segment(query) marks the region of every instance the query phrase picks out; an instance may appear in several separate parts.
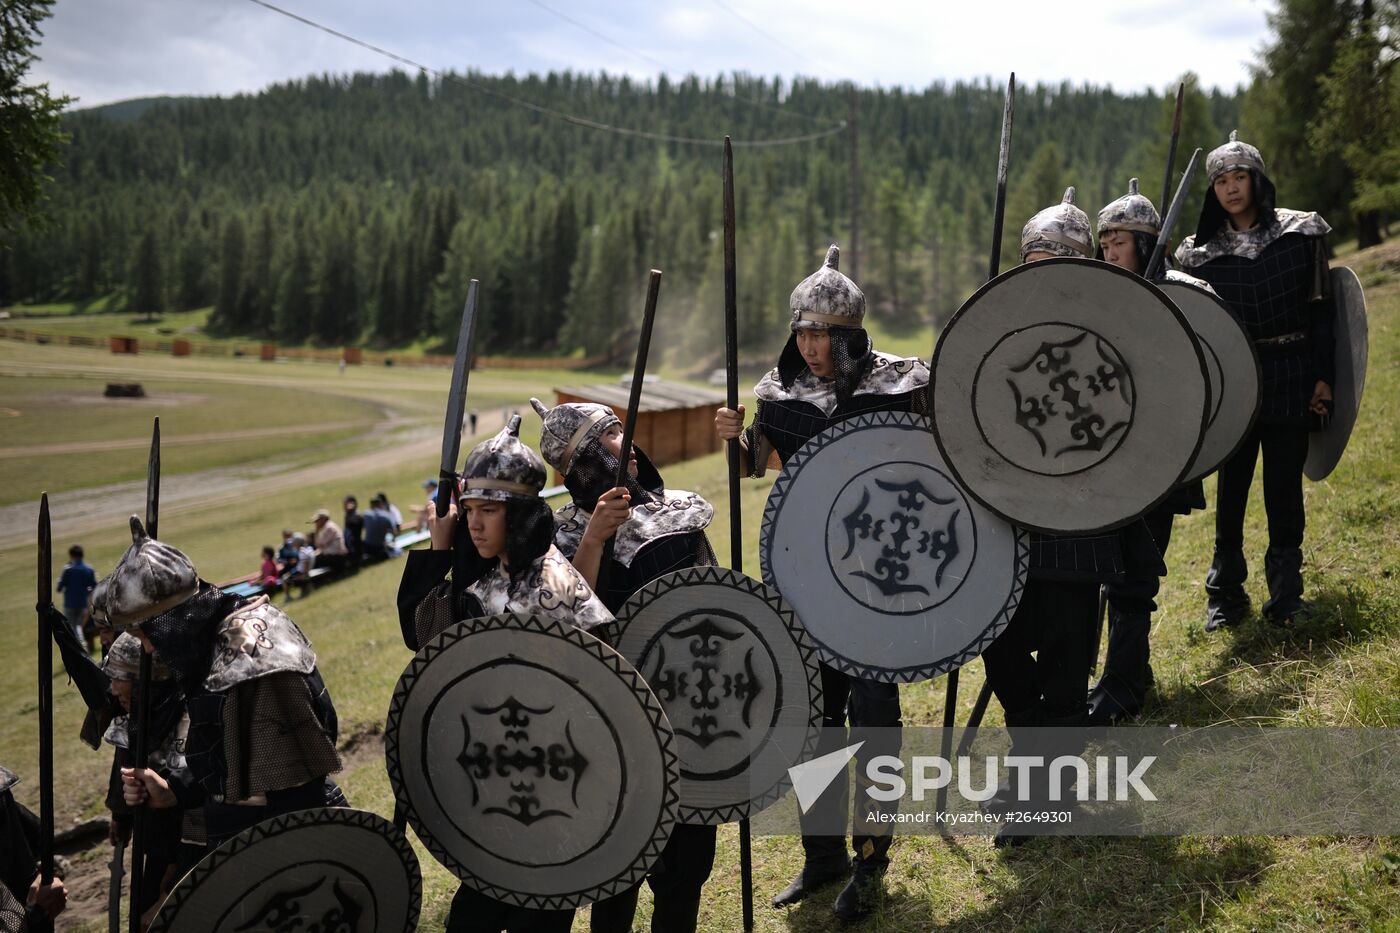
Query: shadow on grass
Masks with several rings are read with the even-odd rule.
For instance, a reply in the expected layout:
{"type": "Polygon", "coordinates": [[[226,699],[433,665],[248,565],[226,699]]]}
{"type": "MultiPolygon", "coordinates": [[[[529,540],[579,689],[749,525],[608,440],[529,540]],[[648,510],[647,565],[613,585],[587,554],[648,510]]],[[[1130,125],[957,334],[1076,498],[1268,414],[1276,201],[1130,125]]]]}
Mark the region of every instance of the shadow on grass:
{"type": "Polygon", "coordinates": [[[1359,644],[1391,633],[1396,627],[1397,613],[1393,600],[1370,594],[1353,584],[1325,584],[1310,593],[1311,612],[1282,625],[1265,620],[1256,612],[1237,627],[1207,635],[1194,621],[1187,641],[1225,639],[1225,648],[1210,671],[1199,682],[1160,685],[1147,714],[1151,721],[1202,723],[1220,721],[1222,716],[1237,721],[1282,718],[1295,711],[1299,700],[1295,680],[1329,663],[1339,646],[1359,644]]]}
{"type": "MultiPolygon", "coordinates": [[[[1001,865],[977,870],[983,895],[974,908],[953,918],[935,913],[935,899],[921,888],[939,888],[938,877],[906,881],[897,879],[900,854],[896,846],[885,892],[870,917],[858,924],[841,924],[829,910],[842,885],[835,883],[790,911],[785,922],[792,931],[949,931],[953,933],[992,930],[1111,930],[1160,928],[1166,926],[1207,924],[1223,907],[1250,891],[1277,856],[1269,839],[1188,840],[1171,837],[1126,838],[1042,838],[994,857],[1001,865]]],[[[947,885],[965,888],[967,879],[948,878],[947,885]]],[[[958,870],[973,871],[972,864],[958,858],[958,870]]],[[[968,851],[988,843],[968,840],[968,851]]]]}

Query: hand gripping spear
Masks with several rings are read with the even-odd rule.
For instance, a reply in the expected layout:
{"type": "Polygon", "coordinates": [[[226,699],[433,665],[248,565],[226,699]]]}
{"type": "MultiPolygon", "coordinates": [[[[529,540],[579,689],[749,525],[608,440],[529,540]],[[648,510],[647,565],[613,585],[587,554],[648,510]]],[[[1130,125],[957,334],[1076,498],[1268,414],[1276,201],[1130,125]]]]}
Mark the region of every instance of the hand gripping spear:
{"type": "MultiPolygon", "coordinates": [[[[132,744],[133,767],[144,770],[148,764],[148,730],[150,719],[150,698],[152,675],[152,661],[150,652],[142,651],[140,658],[137,689],[137,722],[132,744]]],[[[140,933],[143,896],[146,821],[144,806],[135,810],[132,837],[131,895],[128,913],[130,933],[140,933]]],[[[153,539],[157,538],[161,463],[159,417],[153,421],[153,432],[148,462],[146,516],[146,533],[153,539]]]]}
{"type": "MultiPolygon", "coordinates": [[[[50,516],[46,492],[41,494],[38,530],[37,598],[38,698],[39,721],[40,816],[39,838],[42,884],[47,885],[52,881],[54,873],[53,720],[51,615],[53,611],[52,600],[52,550],[50,516]]],[[[53,930],[51,919],[42,922],[43,933],[53,930]]]]}
{"type": "Polygon", "coordinates": [[[440,519],[446,516],[455,495],[457,476],[456,472],[462,433],[468,383],[477,317],[479,281],[471,278],[461,322],[444,425],[441,455],[439,483],[435,499],[436,515],[440,519]]]}
{"type": "MultiPolygon", "coordinates": [[[[471,278],[459,328],[458,340],[444,420],[440,463],[439,482],[434,502],[434,509],[438,519],[444,518],[448,513],[456,493],[457,483],[457,464],[460,451],[467,394],[478,312],[479,280],[471,278]]],[[[404,831],[407,825],[407,814],[403,804],[396,799],[392,821],[397,830],[404,831]]]]}
{"type": "MultiPolygon", "coordinates": [[[[993,225],[993,238],[988,273],[988,281],[997,277],[1000,271],[1001,252],[1014,113],[1015,89],[1015,72],[1009,76],[1004,107],[999,152],[993,225]]],[[[943,745],[941,753],[945,760],[949,757],[952,728],[955,724],[955,712],[959,670],[955,669],[948,674],[943,725],[943,745]]],[[[980,724],[991,694],[990,681],[984,681],[967,724],[968,733],[959,745],[959,754],[965,754],[970,744],[970,732],[980,724]]],[[[946,808],[947,788],[938,789],[936,806],[940,812],[946,808]]]]}
{"type": "MultiPolygon", "coordinates": [[[[734,200],[733,157],[730,136],[725,136],[723,153],[723,221],[726,405],[730,410],[738,410],[737,271],[736,266],[736,216],[734,200]]],[[[739,440],[735,438],[727,442],[728,468],[728,493],[730,524],[731,567],[737,573],[742,573],[742,510],[740,498],[740,465],[741,451],[739,440]]],[[[754,928],[751,833],[749,819],[744,817],[739,824],[742,911],[743,928],[747,933],[754,928]]]]}
{"type": "MultiPolygon", "coordinates": [[[[631,457],[632,445],[641,398],[662,272],[653,268],[649,273],[642,325],[635,360],[633,375],[619,453],[619,461],[614,486],[622,486],[626,483],[631,457]]],[[[605,591],[615,545],[615,535],[605,542],[596,577],[595,592],[601,593],[605,591]]]]}

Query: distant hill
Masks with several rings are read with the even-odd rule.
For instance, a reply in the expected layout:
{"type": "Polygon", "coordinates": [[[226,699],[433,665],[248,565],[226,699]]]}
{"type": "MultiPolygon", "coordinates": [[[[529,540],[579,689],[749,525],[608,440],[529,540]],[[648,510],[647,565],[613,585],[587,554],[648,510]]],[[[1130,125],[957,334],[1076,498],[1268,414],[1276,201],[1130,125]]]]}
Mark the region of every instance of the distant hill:
{"type": "MultiPolygon", "coordinates": [[[[718,362],[722,303],[719,143],[724,135],[763,146],[735,146],[741,345],[768,357],[787,330],[788,295],[835,241],[843,246],[842,266],[865,288],[870,309],[892,333],[947,318],[985,276],[1003,88],[993,82],[937,84],[915,91],[733,76],[645,81],[591,74],[417,76],[395,72],[313,77],[227,98],[146,98],[78,111],[64,117],[73,140],[53,173],[48,226],[24,233],[0,258],[0,305],[71,300],[125,292],[131,311],[216,307],[208,326],[215,333],[332,345],[451,343],[469,277],[480,278],[483,353],[627,353],[648,267],[666,272],[660,306],[662,343],[699,371],[718,362]],[[852,121],[858,141],[858,167],[851,164],[852,121]]],[[[1003,250],[1009,267],[1023,221],[1073,184],[1090,215],[1141,176],[1145,193],[1160,191],[1171,102],[1156,93],[1121,95],[1107,88],[1062,84],[1019,88],[1003,250]]],[[[1236,96],[1191,90],[1182,147],[1213,146],[1239,118],[1236,96]]]]}
{"type": "Polygon", "coordinates": [[[70,112],[75,115],[80,114],[97,116],[116,121],[128,122],[136,120],[155,107],[163,105],[176,106],[200,99],[196,97],[184,96],[159,96],[157,97],[136,98],[87,108],[79,108],[70,112]]]}

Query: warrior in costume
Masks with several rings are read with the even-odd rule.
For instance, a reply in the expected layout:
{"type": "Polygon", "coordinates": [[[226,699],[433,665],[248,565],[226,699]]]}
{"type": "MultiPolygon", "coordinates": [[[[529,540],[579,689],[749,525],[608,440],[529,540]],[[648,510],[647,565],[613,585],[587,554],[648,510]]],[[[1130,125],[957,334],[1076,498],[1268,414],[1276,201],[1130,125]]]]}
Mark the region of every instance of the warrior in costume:
{"type": "Polygon", "coordinates": [[[67,894],[63,880],[56,876],[45,886],[38,868],[40,844],[39,819],[33,812],[13,799],[12,788],[21,780],[15,773],[0,765],[0,931],[19,933],[24,930],[51,927],[53,920],[66,906],[67,894]]]}
{"type": "Polygon", "coordinates": [[[132,544],[114,570],[93,593],[111,627],[130,632],[169,669],[184,698],[188,721],[184,747],[185,769],[123,768],[122,777],[126,805],[202,811],[206,847],[212,849],[240,831],[282,814],[315,807],[347,805],[329,775],[339,770],[336,711],[319,673],[311,644],[294,622],[264,596],[250,598],[226,594],[201,579],[184,553],[147,535],[138,518],[131,517],[132,544]]]}
{"type": "MultiPolygon", "coordinates": [[[[698,494],[665,488],[661,476],[641,449],[632,447],[625,486],[614,487],[622,454],[622,424],[610,406],[590,403],[568,403],[549,408],[533,397],[530,403],[542,419],[541,454],[564,479],[573,499],[555,513],[555,545],[594,586],[607,539],[614,538],[614,548],[600,596],[609,610],[616,613],[632,595],[654,579],[674,571],[717,564],[705,532],[713,517],[713,507],[698,494]]],[[[653,933],[685,933],[696,929],[703,886],[714,864],[717,826],[677,824],[647,880],[654,894],[653,933]]],[[[631,930],[639,888],[635,887],[592,905],[592,933],[626,933],[631,930]]]]}
{"type": "MultiPolygon", "coordinates": [[[[791,296],[791,334],[774,369],[764,375],[755,388],[758,405],[753,425],[743,429],[744,410],[718,409],[715,420],[718,435],[725,440],[739,438],[746,471],[755,478],[763,475],[773,452],[784,463],[811,438],[848,417],[877,411],[927,413],[928,368],[924,361],[875,352],[863,325],[865,301],[862,291],[838,269],[839,250],[833,244],[822,268],[797,285],[791,296]]],[[[869,912],[869,888],[878,885],[887,867],[891,837],[883,822],[868,823],[863,812],[852,815],[854,859],[848,862],[844,836],[803,835],[804,867],[796,879],[772,900],[775,907],[796,903],[824,884],[851,875],[832,908],[841,919],[856,919],[869,912]]],[[[848,744],[842,737],[849,713],[852,743],[867,739],[856,756],[858,774],[865,774],[865,763],[876,755],[898,753],[881,740],[858,734],[862,727],[884,727],[871,734],[891,735],[901,724],[898,685],[859,679],[824,664],[821,669],[824,704],[822,740],[815,754],[821,756],[848,744]]],[[[819,817],[824,826],[844,822],[849,805],[849,786],[843,770],[807,814],[808,822],[819,817]]]]}
{"type": "MultiPolygon", "coordinates": [[[[115,638],[101,667],[110,679],[111,691],[125,713],[114,718],[102,738],[115,749],[106,803],[112,815],[108,839],[114,846],[131,838],[134,811],[123,799],[122,769],[134,766],[129,743],[136,724],[129,716],[134,704],[142,646],[137,636],[127,632],[115,638]]],[[[181,853],[181,840],[185,814],[178,806],[149,810],[144,826],[145,865],[141,889],[144,902],[139,907],[143,917],[159,904],[178,874],[178,866],[204,853],[181,853]]],[[[176,689],[168,667],[153,658],[151,684],[151,738],[156,747],[149,756],[149,766],[168,781],[180,780],[186,768],[183,751],[188,727],[183,700],[176,689]]]]}
{"type": "MultiPolygon", "coordinates": [[[[1089,718],[1091,725],[1107,725],[1140,712],[1152,680],[1149,656],[1149,634],[1161,578],[1146,567],[1126,579],[1104,585],[1108,604],[1108,644],[1102,676],[1089,694],[1089,718]]],[[[1132,178],[1127,193],[1100,210],[1097,220],[1098,248],[1095,257],[1142,276],[1157,245],[1162,220],[1151,201],[1139,193],[1138,179],[1132,178]]],[[[1143,518],[1163,561],[1167,551],[1175,515],[1206,508],[1202,482],[1198,479],[1179,486],[1143,518]]],[[[1206,282],[1170,269],[1161,278],[1181,282],[1212,291],[1206,282]]]]}
{"type": "MultiPolygon", "coordinates": [[[[1045,750],[1034,748],[1026,730],[1041,727],[1083,727],[1087,721],[1084,686],[1090,670],[1089,650],[1097,617],[1099,584],[1117,582],[1146,573],[1160,573],[1161,561],[1143,522],[1138,521],[1122,529],[1099,534],[1073,535],[1030,534],[1029,575],[1018,606],[1004,631],[983,653],[987,678],[1001,705],[1016,755],[1047,755],[1045,750]]],[[[1090,258],[1094,252],[1088,216],[1074,204],[1075,190],[1070,187],[1061,202],[1034,215],[1022,230],[1020,253],[1023,264],[1057,256],[1090,258]]],[[[1031,808],[1048,799],[1048,768],[1040,767],[1026,773],[1031,808]]],[[[989,809],[1011,810],[1028,805],[1014,802],[1018,788],[1006,787],[988,802],[989,809]]],[[[1008,822],[994,839],[998,847],[1017,844],[1027,839],[1008,822]]],[[[1055,754],[1071,754],[1077,751],[1066,743],[1055,754]]]]}
{"type": "Polygon", "coordinates": [[[1205,581],[1208,598],[1207,631],[1240,623],[1251,608],[1244,587],[1248,569],[1243,551],[1243,515],[1261,449],[1264,463],[1264,497],[1269,534],[1264,570],[1269,596],[1262,610],[1264,618],[1282,624],[1304,609],[1301,548],[1305,525],[1302,473],[1309,446],[1308,433],[1330,415],[1335,369],[1335,302],[1330,290],[1325,236],[1331,228],[1317,213],[1276,208],[1274,187],[1259,151],[1232,133],[1229,141],[1209,154],[1206,165],[1210,182],[1195,234],[1185,238],[1175,254],[1180,265],[1210,283],[1241,319],[1258,350],[1263,401],[1257,422],[1239,449],[1219,468],[1214,559],[1205,581]]]}
{"type": "MultiPolygon", "coordinates": [[[[460,620],[508,612],[541,615],[601,634],[614,618],[585,580],[554,544],[554,515],[540,495],[547,474],[541,457],[519,440],[520,417],[516,415],[495,437],[476,446],[468,455],[460,482],[458,500],[441,520],[430,510],[431,550],[409,552],[397,597],[405,644],[414,650],[460,620]],[[466,534],[457,533],[459,509],[466,534]]],[[[544,910],[508,905],[463,885],[454,897],[446,926],[448,933],[517,933],[566,933],[572,926],[574,909],[544,910]]]]}

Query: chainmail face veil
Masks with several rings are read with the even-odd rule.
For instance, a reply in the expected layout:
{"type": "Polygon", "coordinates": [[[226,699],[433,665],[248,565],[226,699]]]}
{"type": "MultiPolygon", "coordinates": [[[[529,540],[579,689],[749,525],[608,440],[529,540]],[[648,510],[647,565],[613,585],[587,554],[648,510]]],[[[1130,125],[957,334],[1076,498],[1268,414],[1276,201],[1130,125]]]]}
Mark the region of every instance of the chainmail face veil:
{"type": "MultiPolygon", "coordinates": [[[[829,327],[830,341],[836,393],[838,403],[848,401],[874,360],[872,343],[865,328],[829,327]]],[[[793,331],[781,352],[778,365],[780,380],[784,388],[789,389],[795,381],[810,370],[797,347],[796,335],[793,331]]]]}
{"type": "Polygon", "coordinates": [[[182,691],[189,695],[201,693],[212,663],[215,639],[220,621],[249,600],[225,593],[201,579],[195,596],[163,613],[138,625],[155,647],[157,654],[172,671],[182,691]]]}
{"type": "MultiPolygon", "coordinates": [[[[565,484],[577,505],[584,510],[591,512],[604,492],[614,487],[620,462],[601,442],[601,433],[590,437],[580,445],[575,454],[565,484]]],[[[638,465],[638,473],[635,478],[628,471],[623,485],[631,496],[631,505],[635,507],[661,495],[664,488],[659,474],[644,453],[633,444],[633,449],[638,465]]]]}
{"type": "MultiPolygon", "coordinates": [[[[1204,202],[1195,234],[1195,243],[1199,248],[1209,242],[1229,219],[1229,214],[1219,202],[1214,191],[1214,184],[1207,186],[1204,202]]],[[[1251,168],[1249,172],[1254,202],[1258,212],[1257,224],[1265,229],[1272,225],[1276,218],[1276,190],[1272,181],[1263,173],[1251,168]]]]}

